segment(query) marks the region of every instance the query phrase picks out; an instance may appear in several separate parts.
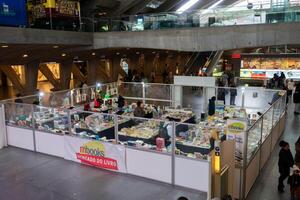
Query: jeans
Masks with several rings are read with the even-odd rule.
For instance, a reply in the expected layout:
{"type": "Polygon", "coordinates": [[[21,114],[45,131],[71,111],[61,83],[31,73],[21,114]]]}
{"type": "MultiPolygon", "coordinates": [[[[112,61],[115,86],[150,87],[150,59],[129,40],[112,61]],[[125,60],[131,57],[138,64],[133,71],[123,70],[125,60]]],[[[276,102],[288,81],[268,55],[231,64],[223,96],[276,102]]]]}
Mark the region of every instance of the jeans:
{"type": "Polygon", "coordinates": [[[230,105],[235,105],[235,100],[236,96],[230,96],[230,105]]]}
{"type": "Polygon", "coordinates": [[[278,189],[281,190],[284,188],[284,183],[283,183],[285,179],[289,177],[289,169],[287,170],[282,170],[280,173],[280,175],[278,185],[278,189]]]}

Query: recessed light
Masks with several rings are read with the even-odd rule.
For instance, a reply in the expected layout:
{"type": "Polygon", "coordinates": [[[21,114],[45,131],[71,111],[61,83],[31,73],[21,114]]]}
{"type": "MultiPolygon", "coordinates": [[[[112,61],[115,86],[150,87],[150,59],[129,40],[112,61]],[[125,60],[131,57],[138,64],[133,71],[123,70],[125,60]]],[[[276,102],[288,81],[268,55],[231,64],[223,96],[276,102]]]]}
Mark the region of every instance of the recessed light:
{"type": "Polygon", "coordinates": [[[24,55],[21,57],[26,58],[28,57],[28,54],[22,54],[24,55]]]}
{"type": "Polygon", "coordinates": [[[8,45],[3,45],[0,47],[4,48],[8,48],[8,45]]]}
{"type": "Polygon", "coordinates": [[[56,45],[54,46],[52,47],[54,48],[58,48],[60,47],[56,45]]]}
{"type": "Polygon", "coordinates": [[[93,51],[92,56],[95,56],[97,54],[94,52],[93,51]]]}
{"type": "Polygon", "coordinates": [[[61,56],[64,57],[67,55],[64,53],[62,53],[61,56]]]}

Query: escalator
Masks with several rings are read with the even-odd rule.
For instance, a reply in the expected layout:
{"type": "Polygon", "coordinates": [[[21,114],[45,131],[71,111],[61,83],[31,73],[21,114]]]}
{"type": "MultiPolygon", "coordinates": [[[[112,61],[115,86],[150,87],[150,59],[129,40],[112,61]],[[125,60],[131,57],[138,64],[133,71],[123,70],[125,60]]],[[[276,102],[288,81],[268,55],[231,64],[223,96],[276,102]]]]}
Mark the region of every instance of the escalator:
{"type": "Polygon", "coordinates": [[[212,76],[213,71],[214,69],[217,65],[219,61],[222,56],[224,51],[214,51],[216,52],[212,52],[206,64],[205,65],[206,70],[205,71],[207,75],[208,76],[212,76]]]}
{"type": "Polygon", "coordinates": [[[199,66],[201,68],[204,64],[206,61],[206,57],[207,59],[208,53],[206,52],[193,52],[193,53],[186,63],[184,67],[185,67],[185,73],[183,74],[187,75],[194,74],[198,74],[199,70],[199,66]]]}
{"type": "Polygon", "coordinates": [[[193,74],[197,75],[202,74],[199,72],[205,72],[207,76],[212,76],[213,71],[214,69],[217,65],[219,61],[223,54],[223,51],[213,51],[213,52],[206,53],[208,52],[194,52],[189,59],[185,65],[185,75],[188,75],[193,74]]]}

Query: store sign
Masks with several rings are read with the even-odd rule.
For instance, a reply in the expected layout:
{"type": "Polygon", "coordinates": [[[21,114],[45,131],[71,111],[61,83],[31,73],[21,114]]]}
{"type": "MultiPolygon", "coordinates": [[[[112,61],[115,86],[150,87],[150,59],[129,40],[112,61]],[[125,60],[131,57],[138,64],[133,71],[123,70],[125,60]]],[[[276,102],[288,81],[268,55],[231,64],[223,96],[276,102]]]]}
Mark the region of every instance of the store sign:
{"type": "Polygon", "coordinates": [[[280,76],[281,72],[283,72],[285,74],[286,78],[300,79],[300,70],[267,70],[249,69],[241,69],[240,72],[240,77],[243,78],[273,78],[274,74],[276,74],[280,76]]]}
{"type": "Polygon", "coordinates": [[[26,24],[26,7],[25,0],[0,0],[0,25],[20,26],[25,26],[26,24]]]}
{"type": "Polygon", "coordinates": [[[99,141],[93,141],[85,139],[65,136],[65,159],[70,160],[99,168],[115,171],[122,172],[126,173],[125,156],[125,147],[123,146],[106,143],[103,143],[99,141]]]}
{"type": "Polygon", "coordinates": [[[227,122],[227,126],[228,134],[239,134],[245,131],[246,131],[247,127],[247,123],[243,121],[228,119],[227,122]]]}
{"type": "Polygon", "coordinates": [[[227,140],[235,140],[235,161],[238,165],[242,166],[244,154],[244,143],[245,139],[244,139],[247,128],[247,124],[246,121],[235,120],[233,119],[228,119],[227,122],[227,132],[226,136],[227,140]]]}

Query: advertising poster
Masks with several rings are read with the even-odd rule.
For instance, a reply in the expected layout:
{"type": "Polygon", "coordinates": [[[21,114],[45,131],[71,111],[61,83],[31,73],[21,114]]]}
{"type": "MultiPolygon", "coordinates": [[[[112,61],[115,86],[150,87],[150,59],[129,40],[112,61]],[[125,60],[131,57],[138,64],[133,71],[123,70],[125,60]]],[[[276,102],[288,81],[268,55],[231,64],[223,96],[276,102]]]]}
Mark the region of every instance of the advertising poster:
{"type": "Polygon", "coordinates": [[[127,173],[126,167],[125,156],[125,147],[123,146],[111,144],[93,140],[89,140],[75,137],[65,136],[65,153],[64,157],[66,160],[70,160],[81,163],[87,165],[103,169],[120,172],[127,173]]]}
{"type": "Polygon", "coordinates": [[[247,122],[245,121],[230,119],[228,119],[227,122],[227,135],[226,133],[227,140],[235,140],[235,160],[238,165],[242,166],[243,161],[244,147],[243,149],[244,137],[245,133],[247,129],[247,122]]]}
{"type": "Polygon", "coordinates": [[[0,25],[17,26],[25,26],[27,21],[26,14],[26,1],[24,0],[0,0],[0,25]]]}

